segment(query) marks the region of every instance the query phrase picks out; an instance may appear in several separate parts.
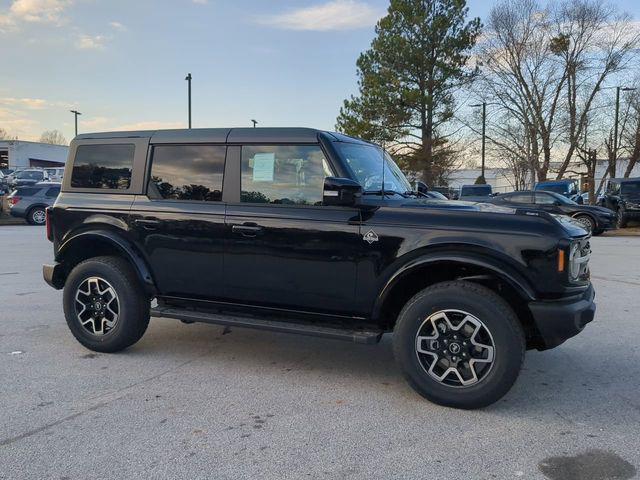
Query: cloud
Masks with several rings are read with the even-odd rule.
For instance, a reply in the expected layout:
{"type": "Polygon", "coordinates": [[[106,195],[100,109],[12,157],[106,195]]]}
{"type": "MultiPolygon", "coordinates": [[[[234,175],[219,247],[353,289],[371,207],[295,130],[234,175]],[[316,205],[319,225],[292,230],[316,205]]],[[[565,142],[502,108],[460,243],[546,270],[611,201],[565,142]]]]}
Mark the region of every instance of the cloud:
{"type": "Polygon", "coordinates": [[[169,129],[173,129],[186,128],[185,123],[183,122],[174,122],[152,121],[142,121],[140,122],[132,123],[120,125],[115,127],[114,130],[152,130],[169,129]]]}
{"type": "Polygon", "coordinates": [[[115,21],[113,21],[108,24],[113,28],[113,29],[121,31],[125,31],[127,29],[122,23],[115,21]]]}
{"type": "Polygon", "coordinates": [[[14,0],[9,9],[9,17],[17,20],[21,20],[26,22],[47,23],[58,23],[61,21],[63,12],[73,2],[70,0],[14,0]]]}
{"type": "Polygon", "coordinates": [[[379,18],[383,16],[384,12],[361,1],[355,0],[333,0],[326,3],[310,7],[287,11],[280,14],[264,16],[255,18],[256,23],[281,29],[305,31],[316,31],[349,30],[370,27],[376,23],[379,18]]]}
{"type": "Polygon", "coordinates": [[[195,4],[204,5],[208,4],[208,0],[193,0],[191,1],[195,4]]]}
{"type": "Polygon", "coordinates": [[[64,102],[54,102],[38,98],[26,98],[4,97],[0,99],[0,105],[9,106],[15,108],[24,108],[30,110],[42,110],[51,107],[66,107],[68,104],[64,102]]]}
{"type": "Polygon", "coordinates": [[[78,37],[76,44],[76,49],[87,50],[103,50],[105,47],[104,42],[109,39],[102,35],[89,35],[83,34],[78,37]]]}

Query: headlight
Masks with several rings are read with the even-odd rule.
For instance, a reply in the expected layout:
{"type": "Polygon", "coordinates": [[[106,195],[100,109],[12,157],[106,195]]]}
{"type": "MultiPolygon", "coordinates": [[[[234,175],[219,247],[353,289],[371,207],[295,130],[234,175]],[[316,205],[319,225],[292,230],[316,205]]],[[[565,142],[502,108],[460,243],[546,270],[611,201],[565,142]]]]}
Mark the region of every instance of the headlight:
{"type": "Polygon", "coordinates": [[[569,253],[569,277],[571,281],[577,281],[582,277],[587,275],[588,271],[588,264],[591,252],[588,241],[581,242],[580,240],[571,245],[569,253]]]}

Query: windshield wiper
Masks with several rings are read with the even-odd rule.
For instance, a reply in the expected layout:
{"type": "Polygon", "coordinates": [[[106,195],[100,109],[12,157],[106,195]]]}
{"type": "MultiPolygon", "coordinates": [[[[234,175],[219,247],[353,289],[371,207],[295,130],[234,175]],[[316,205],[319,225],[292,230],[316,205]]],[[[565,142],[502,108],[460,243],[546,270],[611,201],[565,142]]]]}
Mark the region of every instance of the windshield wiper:
{"type": "Polygon", "coordinates": [[[385,196],[388,195],[397,195],[407,199],[407,195],[403,194],[394,190],[390,190],[386,189],[384,191],[382,190],[368,190],[363,192],[363,195],[383,195],[383,192],[385,196]]]}

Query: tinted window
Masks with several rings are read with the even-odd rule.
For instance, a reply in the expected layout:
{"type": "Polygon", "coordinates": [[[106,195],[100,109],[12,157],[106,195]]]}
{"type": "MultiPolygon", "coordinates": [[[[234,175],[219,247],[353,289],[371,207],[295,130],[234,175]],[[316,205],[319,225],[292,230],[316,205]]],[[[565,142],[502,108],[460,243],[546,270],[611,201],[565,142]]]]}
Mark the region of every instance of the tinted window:
{"type": "Polygon", "coordinates": [[[514,193],[516,194],[512,194],[507,197],[507,201],[512,203],[527,204],[531,204],[532,202],[532,198],[531,193],[514,193]]]}
{"type": "Polygon", "coordinates": [[[625,195],[636,195],[640,194],[640,182],[626,182],[621,185],[621,193],[625,195]]]}
{"type": "Polygon", "coordinates": [[[60,187],[52,187],[48,189],[45,195],[47,196],[45,197],[57,197],[60,192],[60,187]]]}
{"type": "Polygon", "coordinates": [[[491,195],[492,191],[492,187],[489,185],[480,185],[476,186],[463,186],[461,190],[461,196],[487,196],[491,195]]]}
{"type": "Polygon", "coordinates": [[[34,196],[43,188],[39,187],[21,187],[16,190],[15,195],[21,197],[34,196]]]}
{"type": "Polygon", "coordinates": [[[34,180],[42,180],[44,177],[44,172],[40,171],[21,171],[23,172],[19,172],[16,176],[17,179],[34,180]]]}
{"type": "Polygon", "coordinates": [[[107,144],[105,145],[82,145],[78,146],[71,177],[71,186],[77,188],[120,189],[129,189],[135,149],[134,144],[107,144]]]}
{"type": "Polygon", "coordinates": [[[178,145],[174,146],[154,146],[151,175],[148,192],[149,197],[180,200],[203,201],[220,201],[222,196],[223,175],[226,151],[226,147],[222,146],[196,145],[178,145]]]}
{"type": "Polygon", "coordinates": [[[322,203],[324,178],[332,175],[320,146],[292,146],[243,146],[242,154],[241,201],[253,203],[266,203],[300,205],[318,205],[322,203]]]}
{"type": "Polygon", "coordinates": [[[552,205],[558,200],[551,195],[543,193],[536,193],[536,201],[535,199],[536,204],[551,205],[552,205]]]}

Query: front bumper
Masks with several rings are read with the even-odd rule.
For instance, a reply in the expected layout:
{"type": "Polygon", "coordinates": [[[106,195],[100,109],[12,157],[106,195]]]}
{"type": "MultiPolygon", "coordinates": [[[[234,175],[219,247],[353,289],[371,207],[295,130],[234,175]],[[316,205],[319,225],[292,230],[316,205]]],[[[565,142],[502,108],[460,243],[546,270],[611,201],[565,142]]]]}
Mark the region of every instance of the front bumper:
{"type": "Polygon", "coordinates": [[[559,300],[537,301],[528,304],[540,337],[536,347],[540,350],[553,348],[581,332],[586,325],[594,319],[596,308],[594,301],[595,293],[592,285],[581,295],[568,300],[559,300]]]}
{"type": "Polygon", "coordinates": [[[47,264],[43,265],[43,277],[46,283],[52,287],[59,290],[64,287],[64,280],[65,280],[63,268],[60,263],[56,263],[51,265],[47,264]]]}

